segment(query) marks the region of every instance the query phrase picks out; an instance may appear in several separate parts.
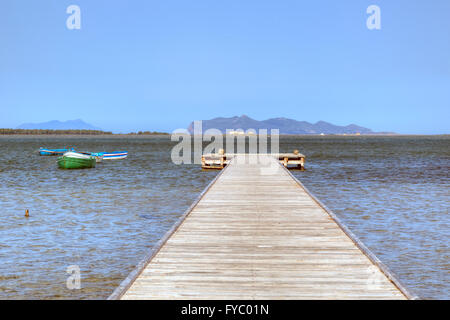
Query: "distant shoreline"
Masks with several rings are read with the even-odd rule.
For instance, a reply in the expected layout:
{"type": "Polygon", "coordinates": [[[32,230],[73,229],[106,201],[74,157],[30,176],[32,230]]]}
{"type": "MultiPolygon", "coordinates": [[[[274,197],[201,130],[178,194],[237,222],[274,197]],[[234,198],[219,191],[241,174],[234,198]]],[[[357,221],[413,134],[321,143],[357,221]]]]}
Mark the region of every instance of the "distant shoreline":
{"type": "MultiPolygon", "coordinates": [[[[0,133],[0,137],[21,137],[40,138],[38,137],[47,138],[57,137],[78,138],[86,138],[90,137],[101,138],[132,138],[161,137],[165,137],[170,138],[171,135],[168,133],[146,134],[121,134],[123,133],[115,134],[114,133],[108,134],[4,134],[0,133]]],[[[311,134],[281,134],[278,136],[283,137],[328,138],[365,138],[388,137],[401,137],[426,136],[433,137],[440,136],[444,137],[446,136],[450,136],[450,134],[366,134],[362,135],[342,134],[331,134],[327,135],[311,134]]],[[[233,135],[233,137],[240,137],[237,135],[233,135]]]]}
{"type": "Polygon", "coordinates": [[[93,130],[78,130],[74,129],[66,130],[39,129],[18,129],[0,128],[0,135],[4,136],[5,135],[31,135],[35,136],[46,135],[50,136],[59,135],[72,135],[77,136],[79,135],[92,136],[109,135],[107,136],[118,135],[131,135],[129,136],[138,135],[169,135],[169,133],[152,131],[143,131],[133,132],[125,134],[115,134],[109,131],[93,130]]]}

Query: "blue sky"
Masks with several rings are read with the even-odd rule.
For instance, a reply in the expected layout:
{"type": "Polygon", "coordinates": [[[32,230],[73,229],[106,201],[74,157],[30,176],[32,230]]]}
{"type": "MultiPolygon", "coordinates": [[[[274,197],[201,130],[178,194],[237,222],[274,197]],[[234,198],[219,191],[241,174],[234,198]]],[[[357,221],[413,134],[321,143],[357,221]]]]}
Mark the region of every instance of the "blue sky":
{"type": "Polygon", "coordinates": [[[107,130],[122,132],[141,130],[169,130],[187,127],[192,120],[245,114],[259,120],[274,117],[285,117],[314,122],[322,120],[341,125],[354,123],[379,131],[427,134],[450,133],[450,1],[400,1],[324,1],[252,0],[132,1],[42,0],[38,1],[2,0],[0,4],[0,127],[15,127],[25,122],[41,122],[51,120],[81,119],[107,130]],[[66,28],[66,7],[76,3],[81,9],[81,30],[71,30],[66,28]],[[381,30],[368,30],[366,26],[366,8],[373,3],[381,8],[381,30]]]}

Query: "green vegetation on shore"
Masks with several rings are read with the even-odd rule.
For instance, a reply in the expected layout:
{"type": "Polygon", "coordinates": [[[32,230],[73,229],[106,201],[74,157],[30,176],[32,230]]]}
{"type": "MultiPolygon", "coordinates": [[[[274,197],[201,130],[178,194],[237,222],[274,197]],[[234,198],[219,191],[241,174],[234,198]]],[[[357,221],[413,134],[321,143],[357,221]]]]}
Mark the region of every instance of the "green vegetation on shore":
{"type": "Polygon", "coordinates": [[[62,130],[40,129],[0,129],[0,135],[108,135],[113,133],[111,132],[107,132],[99,130],[62,130]]]}
{"type": "MultiPolygon", "coordinates": [[[[93,130],[61,130],[39,129],[16,129],[0,128],[0,135],[113,135],[113,133],[109,131],[93,130]]],[[[146,131],[140,131],[136,133],[129,133],[126,135],[168,135],[168,133],[160,132],[152,131],[154,132],[146,131]]]]}
{"type": "Polygon", "coordinates": [[[134,132],[128,133],[128,135],[168,135],[169,133],[162,132],[158,132],[154,131],[153,132],[147,131],[140,131],[136,133],[134,132]]]}

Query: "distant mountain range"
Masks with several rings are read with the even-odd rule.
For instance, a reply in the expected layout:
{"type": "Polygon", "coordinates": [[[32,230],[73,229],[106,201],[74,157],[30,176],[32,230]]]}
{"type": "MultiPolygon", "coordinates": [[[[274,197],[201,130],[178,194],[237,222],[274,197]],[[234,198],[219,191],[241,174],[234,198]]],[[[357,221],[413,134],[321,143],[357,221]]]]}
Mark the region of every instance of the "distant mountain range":
{"type": "MultiPolygon", "coordinates": [[[[279,129],[279,134],[384,134],[375,132],[370,129],[353,124],[345,126],[339,126],[323,121],[319,121],[313,124],[306,121],[301,121],[285,118],[274,118],[261,121],[256,120],[244,115],[227,118],[221,117],[202,121],[202,131],[204,132],[209,129],[217,129],[224,133],[228,130],[236,130],[240,129],[244,130],[253,129],[257,130],[262,129],[267,129],[269,134],[271,129],[279,129]]],[[[27,129],[36,130],[40,129],[59,130],[103,130],[99,128],[87,123],[80,119],[75,120],[61,121],[56,120],[40,123],[26,123],[17,127],[17,129],[27,129]]],[[[193,133],[193,121],[188,128],[189,132],[193,133]]],[[[383,133],[387,135],[392,133],[383,133]]]]}
{"type": "Polygon", "coordinates": [[[103,130],[99,128],[87,123],[80,119],[75,120],[62,121],[54,120],[48,122],[38,123],[26,123],[21,125],[16,128],[18,129],[29,129],[36,130],[40,129],[59,130],[103,130]]]}
{"type": "MultiPolygon", "coordinates": [[[[319,121],[313,124],[306,121],[301,121],[285,118],[274,118],[261,121],[255,120],[245,115],[228,118],[221,117],[202,121],[202,131],[204,132],[210,128],[214,128],[226,133],[226,129],[233,130],[241,129],[244,130],[253,129],[257,130],[262,129],[267,129],[269,134],[271,129],[279,129],[279,134],[359,134],[377,134],[370,129],[353,124],[345,126],[339,126],[323,121],[319,121]]],[[[188,128],[189,133],[193,133],[193,121],[188,128]]]]}

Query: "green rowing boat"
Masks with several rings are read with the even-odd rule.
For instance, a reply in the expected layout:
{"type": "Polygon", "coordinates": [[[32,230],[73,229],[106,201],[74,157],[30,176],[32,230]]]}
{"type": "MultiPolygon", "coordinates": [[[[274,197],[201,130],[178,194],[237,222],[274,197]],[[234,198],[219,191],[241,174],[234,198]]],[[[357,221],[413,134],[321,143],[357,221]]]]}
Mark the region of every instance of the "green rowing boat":
{"type": "Polygon", "coordinates": [[[63,155],[63,156],[58,158],[58,164],[59,168],[64,169],[75,169],[94,168],[96,164],[96,159],[94,156],[90,156],[74,152],[68,152],[63,155]]]}

